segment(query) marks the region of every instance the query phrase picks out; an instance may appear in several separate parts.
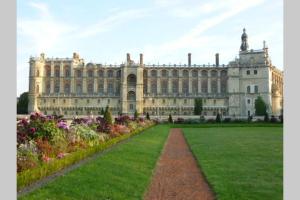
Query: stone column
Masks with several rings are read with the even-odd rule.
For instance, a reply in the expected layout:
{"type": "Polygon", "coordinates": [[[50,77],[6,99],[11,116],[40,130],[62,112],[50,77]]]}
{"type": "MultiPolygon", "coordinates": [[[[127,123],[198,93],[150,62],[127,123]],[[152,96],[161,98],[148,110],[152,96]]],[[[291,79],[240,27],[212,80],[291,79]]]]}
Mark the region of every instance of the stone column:
{"type": "Polygon", "coordinates": [[[182,94],[182,77],[179,77],[178,83],[179,81],[178,88],[178,93],[181,94],[182,94]]]}
{"type": "Polygon", "coordinates": [[[209,75],[208,80],[208,93],[211,93],[211,77],[209,75]]]}
{"type": "Polygon", "coordinates": [[[170,78],[168,78],[168,94],[172,94],[172,79],[170,78]]]}
{"type": "Polygon", "coordinates": [[[72,63],[70,67],[71,79],[71,87],[70,85],[71,89],[71,93],[75,93],[75,78],[74,73],[75,71],[73,67],[73,65],[72,63]]]}
{"type": "Polygon", "coordinates": [[[201,93],[201,78],[198,77],[198,93],[201,93]]]}
{"type": "Polygon", "coordinates": [[[157,79],[156,77],[157,87],[157,94],[161,94],[161,81],[159,76],[157,79]]]}

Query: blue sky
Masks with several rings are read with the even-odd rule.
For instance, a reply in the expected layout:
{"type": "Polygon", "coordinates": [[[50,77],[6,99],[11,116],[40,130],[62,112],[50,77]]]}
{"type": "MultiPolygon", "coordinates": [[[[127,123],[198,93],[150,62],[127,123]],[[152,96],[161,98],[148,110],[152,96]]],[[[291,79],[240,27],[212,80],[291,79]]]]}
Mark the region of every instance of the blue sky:
{"type": "Polygon", "coordinates": [[[240,47],[242,30],[245,26],[248,37],[249,49],[261,49],[265,39],[273,65],[283,70],[283,0],[253,0],[249,1],[233,0],[146,0],[142,1],[132,0],[128,1],[120,0],[109,1],[105,0],[55,0],[43,1],[17,0],[17,96],[28,90],[29,56],[38,56],[42,51],[49,57],[72,57],[72,52],[78,52],[80,57],[84,58],[86,63],[91,61],[96,63],[119,64],[125,61],[126,53],[130,53],[133,60],[138,61],[140,53],[144,53],[144,64],[172,64],[187,63],[187,54],[192,52],[192,64],[203,64],[214,63],[214,53],[220,53],[220,64],[227,64],[237,56],[240,47]]]}

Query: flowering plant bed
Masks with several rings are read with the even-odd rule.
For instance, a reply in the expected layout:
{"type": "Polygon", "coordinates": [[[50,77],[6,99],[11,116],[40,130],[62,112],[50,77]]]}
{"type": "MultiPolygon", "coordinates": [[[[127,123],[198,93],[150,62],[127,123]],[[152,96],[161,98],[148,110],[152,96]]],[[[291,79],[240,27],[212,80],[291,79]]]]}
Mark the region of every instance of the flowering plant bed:
{"type": "Polygon", "coordinates": [[[105,149],[133,135],[138,133],[155,124],[153,121],[141,119],[136,120],[129,118],[121,122],[116,119],[114,124],[108,124],[102,117],[92,118],[86,118],[74,119],[70,126],[61,117],[53,116],[46,116],[40,113],[32,113],[29,119],[21,119],[17,124],[17,186],[19,190],[32,183],[79,161],[88,156],[105,149]]]}

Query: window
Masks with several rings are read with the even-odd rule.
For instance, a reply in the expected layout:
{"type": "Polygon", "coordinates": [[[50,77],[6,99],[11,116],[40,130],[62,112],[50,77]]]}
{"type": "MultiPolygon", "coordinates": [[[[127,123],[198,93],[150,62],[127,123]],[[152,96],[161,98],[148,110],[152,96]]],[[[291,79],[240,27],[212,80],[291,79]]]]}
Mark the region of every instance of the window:
{"type": "Polygon", "coordinates": [[[81,83],[77,83],[76,88],[76,90],[77,94],[81,94],[82,92],[82,87],[81,83]]]}
{"type": "Polygon", "coordinates": [[[104,91],[104,83],[103,82],[99,82],[98,85],[98,93],[102,94],[104,91]]]}
{"type": "Polygon", "coordinates": [[[217,93],[218,91],[218,89],[217,84],[218,86],[217,79],[216,78],[212,78],[211,83],[211,92],[213,93],[217,93]]]}
{"type": "Polygon", "coordinates": [[[89,70],[88,73],[88,77],[93,77],[93,70],[89,70]]]}
{"type": "Polygon", "coordinates": [[[63,99],[63,103],[66,103],[66,101],[67,100],[63,99]]]}
{"type": "Polygon", "coordinates": [[[98,103],[100,103],[100,99],[98,99],[98,103]]]}
{"type": "Polygon", "coordinates": [[[254,74],[256,75],[257,74],[257,70],[254,70],[254,74]]]}
{"type": "Polygon", "coordinates": [[[71,93],[70,92],[70,84],[66,83],[64,87],[64,92],[67,94],[71,93]]]}
{"type": "Polygon", "coordinates": [[[186,79],[182,81],[182,91],[184,94],[188,94],[189,92],[189,81],[186,79]]]}
{"type": "Polygon", "coordinates": [[[162,94],[167,94],[168,92],[168,84],[167,80],[162,80],[161,83],[161,88],[162,94]]]}
{"type": "Polygon", "coordinates": [[[110,103],[110,99],[108,99],[108,105],[110,103]]]}
{"type": "Polygon", "coordinates": [[[53,103],[55,103],[55,99],[53,99],[53,103]]]}
{"type": "Polygon", "coordinates": [[[130,104],[129,108],[130,106],[130,110],[133,110],[133,104],[130,104]]]}
{"type": "Polygon", "coordinates": [[[176,99],[173,99],[173,103],[176,104],[176,99]]]}
{"type": "Polygon", "coordinates": [[[59,93],[59,88],[60,90],[59,83],[56,83],[55,86],[54,90],[55,89],[54,91],[55,93],[59,93]]]}
{"type": "Polygon", "coordinates": [[[67,111],[65,111],[64,114],[67,115],[67,111]]]}
{"type": "Polygon", "coordinates": [[[188,77],[189,75],[189,74],[188,70],[184,70],[183,73],[183,77],[188,77]]]}
{"type": "Polygon", "coordinates": [[[258,86],[256,84],[254,88],[256,94],[257,92],[258,94],[258,86]]]}
{"type": "Polygon", "coordinates": [[[184,99],[184,103],[186,104],[187,103],[187,99],[184,99]]]}
{"type": "Polygon", "coordinates": [[[248,98],[247,103],[250,104],[251,102],[250,98],[249,100],[248,98]]]}
{"type": "Polygon", "coordinates": [[[101,77],[105,76],[104,75],[104,74],[103,70],[99,70],[98,72],[98,76],[101,77]]]}
{"type": "Polygon", "coordinates": [[[156,70],[152,70],[151,73],[152,78],[153,77],[157,77],[157,71],[156,70]]]}
{"type": "Polygon", "coordinates": [[[60,75],[60,71],[59,67],[55,67],[55,77],[59,77],[60,75]]]}
{"type": "Polygon", "coordinates": [[[82,77],[82,71],[81,70],[77,70],[77,77],[82,77]]]}
{"type": "Polygon", "coordinates": [[[44,99],[44,103],[46,103],[46,99],[44,99]]]}
{"type": "Polygon", "coordinates": [[[92,94],[93,92],[93,85],[94,84],[90,83],[88,85],[87,91],[88,89],[88,94],[92,94]]]}
{"type": "Polygon", "coordinates": [[[107,91],[108,89],[107,93],[108,91],[108,94],[112,95],[110,94],[113,94],[114,90],[113,86],[114,87],[112,82],[109,82],[108,85],[107,91]]]}
{"type": "Polygon", "coordinates": [[[157,92],[157,81],[156,80],[152,80],[151,83],[151,92],[152,94],[156,94],[157,92]]]}
{"type": "Polygon", "coordinates": [[[75,103],[78,103],[78,99],[75,99],[75,103]]]}
{"type": "Polygon", "coordinates": [[[173,70],[172,73],[173,78],[174,77],[178,77],[178,71],[177,70],[173,70]]]}
{"type": "Polygon", "coordinates": [[[247,75],[250,75],[250,70],[247,70],[246,74],[247,72],[247,75]]]}
{"type": "Polygon", "coordinates": [[[163,104],[165,104],[165,99],[163,99],[163,104]]]}
{"type": "Polygon", "coordinates": [[[90,102],[88,98],[87,101],[88,104],[90,102]]]}
{"type": "Polygon", "coordinates": [[[247,86],[247,93],[250,93],[250,86],[247,86]]]}
{"type": "Polygon", "coordinates": [[[214,117],[216,114],[215,110],[213,113],[214,117]]]}
{"type": "Polygon", "coordinates": [[[113,72],[114,71],[110,70],[107,72],[107,76],[110,78],[114,77],[113,76],[113,72]]]}
{"type": "Polygon", "coordinates": [[[192,73],[192,77],[196,78],[197,76],[198,78],[198,71],[197,70],[193,70],[192,73]]]}
{"type": "Polygon", "coordinates": [[[162,77],[167,77],[168,75],[168,74],[167,70],[162,70],[161,73],[162,77]]]}
{"type": "Polygon", "coordinates": [[[153,98],[152,101],[153,105],[155,102],[155,100],[153,98]]]}
{"type": "Polygon", "coordinates": [[[216,100],[214,99],[213,103],[214,101],[214,105],[216,105],[216,100]]]}
{"type": "Polygon", "coordinates": [[[172,83],[172,89],[173,93],[178,93],[178,81],[177,80],[173,80],[172,83]]]}

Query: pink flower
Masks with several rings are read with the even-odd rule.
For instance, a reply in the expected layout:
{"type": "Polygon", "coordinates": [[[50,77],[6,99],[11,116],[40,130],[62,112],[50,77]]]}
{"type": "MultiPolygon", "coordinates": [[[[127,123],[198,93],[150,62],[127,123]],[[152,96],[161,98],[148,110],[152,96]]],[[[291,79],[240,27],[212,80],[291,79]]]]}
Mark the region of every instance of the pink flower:
{"type": "Polygon", "coordinates": [[[64,157],[65,155],[65,154],[61,152],[61,153],[58,154],[57,157],[58,158],[60,159],[64,157]]]}
{"type": "Polygon", "coordinates": [[[34,134],[36,131],[37,130],[33,127],[32,126],[29,130],[31,134],[34,134]]]}
{"type": "Polygon", "coordinates": [[[42,159],[44,162],[48,162],[52,159],[50,157],[43,155],[42,159]]]}

